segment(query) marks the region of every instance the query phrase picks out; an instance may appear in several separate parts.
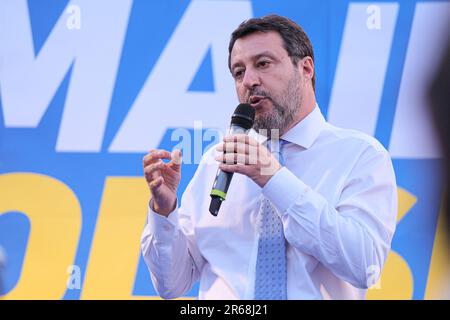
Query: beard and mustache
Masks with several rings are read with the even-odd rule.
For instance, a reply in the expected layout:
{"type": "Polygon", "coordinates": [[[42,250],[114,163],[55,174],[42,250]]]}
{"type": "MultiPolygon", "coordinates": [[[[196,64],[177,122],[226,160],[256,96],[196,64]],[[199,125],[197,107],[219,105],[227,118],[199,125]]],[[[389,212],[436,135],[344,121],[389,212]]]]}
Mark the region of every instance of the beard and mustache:
{"type": "Polygon", "coordinates": [[[261,89],[257,88],[251,90],[249,96],[254,95],[263,96],[272,102],[273,108],[270,110],[256,115],[253,127],[252,128],[260,134],[267,136],[268,139],[279,137],[280,134],[285,132],[285,129],[289,127],[293,122],[303,101],[303,97],[301,94],[300,86],[301,82],[300,75],[295,72],[291,79],[290,79],[286,88],[279,96],[274,96],[261,89]]]}

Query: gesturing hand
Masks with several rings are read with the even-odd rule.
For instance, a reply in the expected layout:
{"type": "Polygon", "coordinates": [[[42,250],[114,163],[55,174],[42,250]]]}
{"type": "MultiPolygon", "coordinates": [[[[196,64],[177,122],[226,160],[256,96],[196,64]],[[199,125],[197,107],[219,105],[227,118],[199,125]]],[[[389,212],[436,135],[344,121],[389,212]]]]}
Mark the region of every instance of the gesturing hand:
{"type": "Polygon", "coordinates": [[[151,150],[143,159],[144,175],[152,195],[153,205],[153,210],[162,215],[167,216],[175,209],[177,197],[176,196],[181,177],[181,150],[175,150],[172,154],[165,150],[151,150]],[[161,159],[170,159],[170,162],[164,163],[161,159]]]}

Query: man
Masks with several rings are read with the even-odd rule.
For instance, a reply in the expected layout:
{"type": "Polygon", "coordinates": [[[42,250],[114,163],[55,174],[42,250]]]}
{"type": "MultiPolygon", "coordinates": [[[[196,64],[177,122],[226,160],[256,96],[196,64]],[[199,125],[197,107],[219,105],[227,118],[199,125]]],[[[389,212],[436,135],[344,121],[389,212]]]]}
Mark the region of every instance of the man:
{"type": "Polygon", "coordinates": [[[397,196],[395,178],[389,154],[375,139],[358,132],[336,128],[325,121],[316,102],[313,49],[307,36],[299,26],[287,18],[272,15],[243,22],[232,34],[229,49],[229,64],[240,102],[249,102],[256,112],[254,129],[277,141],[277,129],[280,137],[279,155],[273,153],[273,143],[261,142],[255,132],[248,135],[228,135],[216,149],[205,153],[178,206],[176,192],[180,179],[180,151],[152,150],[143,160],[145,176],[152,194],[148,216],[148,223],[142,235],[142,251],[156,290],[164,298],[179,297],[186,293],[195,281],[200,280],[199,299],[363,299],[367,289],[376,282],[388,254],[396,223],[397,196]],[[209,194],[218,167],[217,162],[222,170],[235,173],[217,218],[208,213],[210,199],[209,194]],[[274,170],[263,171],[268,162],[274,170]],[[167,164],[160,159],[172,159],[167,164]]]}

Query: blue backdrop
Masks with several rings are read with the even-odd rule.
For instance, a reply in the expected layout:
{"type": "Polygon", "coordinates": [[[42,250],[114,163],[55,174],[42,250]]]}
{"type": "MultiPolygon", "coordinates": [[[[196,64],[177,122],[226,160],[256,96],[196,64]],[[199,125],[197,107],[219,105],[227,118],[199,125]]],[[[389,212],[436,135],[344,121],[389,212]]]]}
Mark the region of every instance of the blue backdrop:
{"type": "MultiPolygon", "coordinates": [[[[6,253],[3,294],[10,298],[133,298],[155,296],[148,272],[139,253],[139,236],[145,222],[146,185],[142,177],[142,157],[150,148],[170,149],[182,145],[187,161],[184,165],[179,197],[195,171],[201,154],[215,141],[213,135],[208,138],[209,129],[224,129],[237,102],[232,81],[227,69],[227,47],[230,33],[243,19],[274,13],[288,16],[302,26],[311,38],[315,52],[317,100],[322,111],[329,121],[340,126],[361,130],[377,138],[391,153],[396,173],[400,201],[398,226],[393,243],[393,259],[385,268],[386,280],[373,290],[373,297],[424,299],[429,294],[434,250],[441,250],[435,244],[441,195],[440,157],[428,111],[426,89],[441,52],[450,10],[449,1],[379,1],[375,2],[338,0],[268,1],[134,0],[108,1],[0,0],[0,245],[6,253]],[[120,247],[120,243],[133,244],[129,249],[120,247]]],[[[196,285],[187,296],[195,296],[198,289],[196,285]]]]}

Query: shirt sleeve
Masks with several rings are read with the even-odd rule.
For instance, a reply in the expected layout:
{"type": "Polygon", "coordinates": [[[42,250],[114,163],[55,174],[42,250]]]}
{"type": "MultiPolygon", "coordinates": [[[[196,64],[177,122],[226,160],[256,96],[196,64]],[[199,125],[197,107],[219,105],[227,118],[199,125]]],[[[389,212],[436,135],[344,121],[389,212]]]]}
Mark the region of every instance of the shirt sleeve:
{"type": "Polygon", "coordinates": [[[191,182],[184,192],[181,203],[181,207],[177,207],[167,218],[153,211],[151,202],[148,211],[148,220],[141,238],[141,248],[144,260],[150,272],[152,282],[157,292],[162,298],[169,299],[179,297],[187,293],[191,288],[194,282],[198,280],[204,261],[195,243],[194,239],[193,228],[190,222],[188,211],[193,208],[191,193],[191,182]],[[181,215],[184,219],[179,219],[181,215]]]}
{"type": "Polygon", "coordinates": [[[375,284],[389,252],[396,225],[397,205],[397,192],[394,172],[390,158],[387,152],[368,148],[362,154],[347,178],[337,203],[332,205],[319,193],[313,190],[285,167],[278,171],[263,188],[263,193],[277,209],[283,222],[285,237],[289,244],[305,253],[313,256],[337,276],[359,288],[367,288],[375,284]]]}

